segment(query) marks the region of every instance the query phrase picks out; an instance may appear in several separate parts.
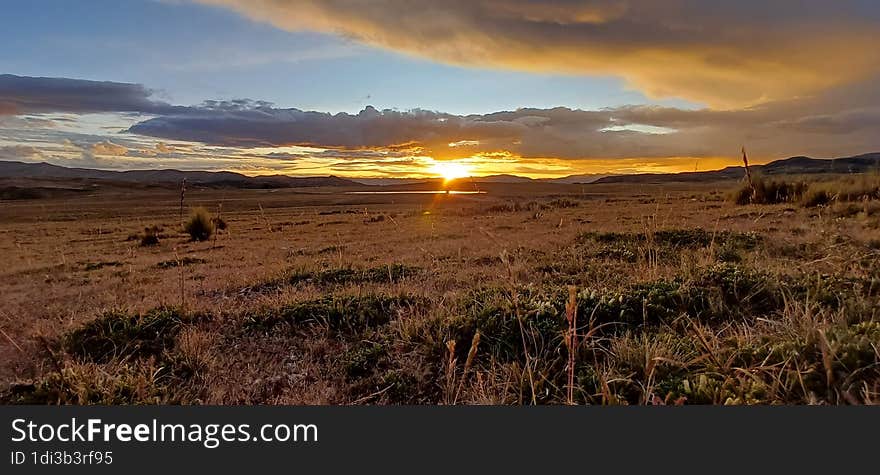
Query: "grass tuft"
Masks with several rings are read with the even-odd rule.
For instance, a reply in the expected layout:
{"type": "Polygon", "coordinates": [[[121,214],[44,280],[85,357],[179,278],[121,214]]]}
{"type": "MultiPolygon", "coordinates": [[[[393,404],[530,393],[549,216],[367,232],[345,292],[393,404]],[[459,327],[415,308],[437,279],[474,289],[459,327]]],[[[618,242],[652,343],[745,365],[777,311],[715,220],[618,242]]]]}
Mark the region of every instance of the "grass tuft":
{"type": "Polygon", "coordinates": [[[191,213],[189,220],[185,223],[184,228],[185,232],[190,235],[191,241],[207,241],[212,235],[215,229],[215,226],[211,216],[207,210],[203,208],[195,208],[191,213]]]}

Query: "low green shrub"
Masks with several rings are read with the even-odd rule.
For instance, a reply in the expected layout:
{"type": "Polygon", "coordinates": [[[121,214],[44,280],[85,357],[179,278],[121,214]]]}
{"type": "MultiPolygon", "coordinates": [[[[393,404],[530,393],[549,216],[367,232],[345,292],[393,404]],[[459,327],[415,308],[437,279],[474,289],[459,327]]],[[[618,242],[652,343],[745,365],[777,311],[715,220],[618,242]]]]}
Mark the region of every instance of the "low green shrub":
{"type": "Polygon", "coordinates": [[[314,300],[289,304],[252,313],[246,316],[245,328],[251,330],[270,330],[283,323],[291,325],[323,325],[336,331],[354,333],[369,328],[386,324],[396,318],[401,311],[422,305],[424,299],[410,296],[365,295],[363,296],[328,296],[314,300]]]}
{"type": "Polygon", "coordinates": [[[180,326],[186,319],[176,309],[161,307],[142,314],[131,314],[119,311],[111,311],[104,314],[67,334],[63,342],[65,351],[84,360],[100,363],[116,358],[136,358],[161,355],[163,351],[173,346],[174,340],[180,326]]]}

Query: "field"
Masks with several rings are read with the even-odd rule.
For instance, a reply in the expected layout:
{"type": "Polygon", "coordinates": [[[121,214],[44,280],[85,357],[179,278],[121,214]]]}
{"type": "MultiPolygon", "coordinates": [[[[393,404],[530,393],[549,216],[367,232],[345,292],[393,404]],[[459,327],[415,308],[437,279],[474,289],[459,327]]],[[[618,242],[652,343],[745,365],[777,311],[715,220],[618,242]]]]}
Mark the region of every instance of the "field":
{"type": "Polygon", "coordinates": [[[481,184],[484,194],[345,194],[353,189],[335,187],[273,190],[187,189],[182,218],[179,191],[170,187],[101,186],[94,191],[0,202],[0,390],[6,403],[127,404],[861,404],[880,402],[880,212],[875,201],[835,202],[809,208],[796,203],[738,205],[728,198],[737,181],[710,183],[569,185],[547,184],[481,184]],[[193,241],[181,228],[194,207],[202,207],[229,225],[203,242],[193,241]],[[141,245],[145,232],[157,235],[157,245],[141,245]]]}

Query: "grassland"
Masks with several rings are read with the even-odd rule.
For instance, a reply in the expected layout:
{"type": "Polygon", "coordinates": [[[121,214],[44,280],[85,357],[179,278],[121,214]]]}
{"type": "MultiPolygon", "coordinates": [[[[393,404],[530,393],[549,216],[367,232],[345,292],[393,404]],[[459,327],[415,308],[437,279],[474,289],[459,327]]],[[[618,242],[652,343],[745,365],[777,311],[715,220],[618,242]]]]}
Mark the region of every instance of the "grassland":
{"type": "Polygon", "coordinates": [[[109,188],[68,196],[0,202],[0,386],[4,403],[73,404],[761,404],[863,404],[880,402],[880,208],[876,199],[833,200],[833,183],[821,185],[828,195],[802,202],[737,205],[732,199],[738,182],[609,185],[485,184],[481,195],[345,195],[340,188],[297,190],[187,190],[186,208],[204,207],[229,226],[200,242],[183,232],[177,191],[163,188],[109,188]]]}

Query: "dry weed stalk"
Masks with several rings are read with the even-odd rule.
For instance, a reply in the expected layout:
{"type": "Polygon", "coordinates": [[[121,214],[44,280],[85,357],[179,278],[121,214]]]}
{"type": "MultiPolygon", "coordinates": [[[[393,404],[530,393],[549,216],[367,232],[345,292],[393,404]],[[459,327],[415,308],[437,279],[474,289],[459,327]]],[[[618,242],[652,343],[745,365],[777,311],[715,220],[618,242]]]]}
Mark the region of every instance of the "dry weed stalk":
{"type": "Polygon", "coordinates": [[[751,196],[753,200],[756,195],[756,189],[752,180],[750,169],[746,152],[744,145],[741,150],[746,176],[750,190],[751,190],[751,196]]]}
{"type": "Polygon", "coordinates": [[[262,203],[258,203],[259,211],[260,211],[260,215],[262,219],[265,223],[270,234],[274,231],[270,221],[269,220],[265,214],[264,210],[261,204],[262,203]]]}
{"type": "Polygon", "coordinates": [[[832,386],[834,382],[833,359],[833,351],[827,338],[824,330],[818,328],[817,333],[818,333],[823,365],[826,373],[827,395],[829,402],[832,398],[832,386]]]}
{"type": "Polygon", "coordinates": [[[478,329],[473,337],[463,370],[459,378],[459,382],[453,398],[453,404],[456,404],[465,380],[472,365],[478,350],[481,335],[478,329]]]}
{"type": "Polygon", "coordinates": [[[179,222],[183,225],[183,214],[185,197],[186,187],[186,178],[183,178],[180,187],[180,192],[179,215],[179,222]]]}
{"type": "Polygon", "coordinates": [[[656,277],[659,266],[659,250],[655,241],[655,236],[657,229],[657,216],[655,213],[653,216],[649,216],[645,222],[645,254],[646,262],[652,278],[656,277]]]}
{"type": "Polygon", "coordinates": [[[565,339],[568,350],[568,363],[567,402],[570,406],[574,404],[574,385],[575,367],[577,348],[577,336],[576,332],[577,324],[577,290],[575,286],[568,286],[569,296],[565,309],[568,326],[568,330],[565,339]]]}
{"type": "Polygon", "coordinates": [[[1,328],[0,329],[0,333],[19,351],[23,353],[24,353],[24,350],[1,328]]]}
{"type": "Polygon", "coordinates": [[[178,252],[177,248],[175,246],[174,251],[175,255],[175,259],[177,263],[177,267],[179,271],[179,280],[180,302],[180,309],[186,309],[185,292],[185,278],[183,261],[178,252]]]}
{"type": "Polygon", "coordinates": [[[448,340],[446,344],[448,352],[448,356],[446,372],[446,404],[452,403],[453,397],[453,393],[455,382],[456,358],[455,354],[456,342],[455,340],[448,340]]]}
{"type": "Polygon", "coordinates": [[[529,349],[527,341],[524,320],[520,306],[518,294],[515,283],[515,275],[509,258],[506,251],[502,251],[500,257],[508,272],[508,279],[509,291],[517,320],[521,338],[525,360],[525,368],[528,378],[531,394],[531,401],[533,405],[537,405],[535,380],[532,367],[533,362],[529,349]]]}
{"type": "Polygon", "coordinates": [[[217,226],[218,227],[217,232],[214,233],[214,237],[213,248],[216,248],[217,242],[217,237],[219,233],[219,225],[222,221],[222,202],[218,204],[217,215],[215,219],[215,226],[217,226]]]}

